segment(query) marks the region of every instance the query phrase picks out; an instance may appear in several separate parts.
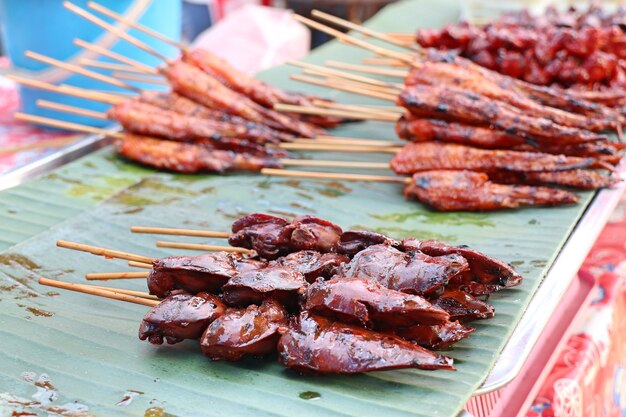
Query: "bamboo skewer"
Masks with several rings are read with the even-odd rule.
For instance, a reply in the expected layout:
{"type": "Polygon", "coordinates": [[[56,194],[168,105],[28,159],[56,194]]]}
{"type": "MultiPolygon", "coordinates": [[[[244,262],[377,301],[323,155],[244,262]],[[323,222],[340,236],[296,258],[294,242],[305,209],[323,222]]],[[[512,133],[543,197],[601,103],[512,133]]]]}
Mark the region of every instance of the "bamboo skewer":
{"type": "Polygon", "coordinates": [[[406,177],[388,176],[361,174],[339,173],[332,173],[308,171],[288,170],[269,168],[263,168],[260,172],[264,175],[272,176],[295,177],[317,179],[332,179],[354,181],[379,182],[398,183],[409,183],[411,179],[406,177]]]}
{"type": "Polygon", "coordinates": [[[203,230],[188,229],[172,228],[154,227],[136,226],[131,226],[131,232],[135,233],[152,234],[156,234],[175,235],[199,237],[214,238],[226,238],[230,237],[230,233],[226,232],[207,231],[203,230]]]}
{"type": "Polygon", "coordinates": [[[368,162],[342,161],[320,160],[303,160],[281,159],[279,164],[286,166],[294,166],[317,167],[349,168],[378,169],[390,169],[389,163],[368,162]]]}
{"type": "Polygon", "coordinates": [[[152,307],[158,305],[160,302],[156,300],[151,300],[144,298],[126,294],[113,290],[107,290],[95,286],[65,282],[44,278],[40,278],[38,282],[41,285],[54,287],[71,291],[79,292],[111,299],[139,304],[152,307]]]}
{"type": "Polygon", "coordinates": [[[83,244],[61,240],[60,240],[55,244],[59,247],[86,252],[96,255],[108,258],[115,258],[141,262],[144,263],[151,263],[156,259],[131,253],[83,244]]]}
{"type": "Polygon", "coordinates": [[[394,154],[398,152],[400,148],[389,146],[390,147],[378,146],[367,146],[345,145],[337,145],[325,143],[312,143],[308,144],[299,142],[297,143],[283,143],[278,146],[279,148],[289,150],[316,151],[342,152],[359,153],[392,153],[394,154]]]}
{"type": "Polygon", "coordinates": [[[67,71],[85,76],[106,83],[122,88],[131,90],[137,92],[142,92],[139,88],[126,83],[115,78],[98,73],[81,67],[54,59],[41,54],[30,51],[27,51],[23,54],[27,57],[67,71]]]}
{"type": "Polygon", "coordinates": [[[120,139],[124,139],[124,133],[116,132],[84,125],[38,116],[21,113],[17,113],[13,116],[17,119],[63,129],[85,133],[104,135],[105,136],[120,139]]]}
{"type": "Polygon", "coordinates": [[[114,34],[142,50],[160,59],[166,63],[169,59],[143,42],[132,36],[122,29],[106,22],[86,10],[79,7],[68,1],[64,1],[63,6],[67,9],[89,21],[102,28],[114,34]]]}
{"type": "Polygon", "coordinates": [[[341,18],[323,12],[319,10],[313,10],[311,14],[316,17],[343,27],[352,30],[359,32],[367,36],[387,42],[397,46],[403,47],[415,52],[421,49],[416,45],[413,47],[409,47],[405,44],[396,40],[396,39],[385,34],[356,24],[341,18]]]}
{"type": "Polygon", "coordinates": [[[143,271],[139,272],[120,272],[98,273],[89,273],[84,276],[88,280],[99,280],[122,279],[132,279],[147,278],[149,274],[149,271],[143,271]]]}
{"type": "Polygon", "coordinates": [[[328,68],[321,66],[299,61],[289,60],[287,64],[310,70],[324,75],[337,76],[335,77],[343,78],[361,83],[369,84],[373,86],[378,86],[386,89],[391,88],[402,88],[403,86],[395,83],[391,83],[379,80],[353,74],[343,71],[328,68]]]}
{"type": "Polygon", "coordinates": [[[277,104],[273,106],[275,110],[294,113],[308,114],[332,116],[356,119],[395,122],[399,117],[398,115],[388,114],[361,113],[349,110],[343,110],[329,109],[312,106],[305,106],[282,104],[277,104]]]}
{"type": "Polygon", "coordinates": [[[36,103],[39,107],[46,108],[63,112],[75,114],[97,119],[108,120],[106,113],[85,109],[79,107],[67,105],[59,103],[52,102],[45,100],[37,100],[36,103]]]}
{"type": "Polygon", "coordinates": [[[134,267],[146,269],[152,269],[152,264],[148,263],[144,263],[135,261],[129,261],[128,264],[129,267],[134,267]]]}
{"type": "Polygon", "coordinates": [[[358,94],[389,101],[395,102],[397,99],[397,94],[395,95],[391,93],[382,92],[364,88],[355,83],[352,84],[348,83],[341,83],[331,80],[322,80],[315,78],[303,76],[297,74],[293,74],[289,77],[295,80],[311,84],[344,91],[358,94]]]}
{"type": "Polygon", "coordinates": [[[382,94],[392,94],[396,96],[400,93],[401,89],[396,87],[382,86],[374,85],[338,77],[319,70],[311,69],[304,69],[301,74],[317,76],[324,79],[329,83],[334,85],[351,87],[360,90],[365,90],[369,92],[376,92],[382,94]]]}
{"type": "Polygon", "coordinates": [[[170,85],[163,79],[150,76],[144,76],[133,74],[129,74],[122,72],[115,71],[110,75],[116,79],[146,83],[165,86],[170,85]]]}
{"type": "Polygon", "coordinates": [[[406,71],[393,69],[377,68],[365,65],[350,64],[338,61],[329,60],[324,63],[330,67],[354,71],[359,72],[400,78],[404,78],[409,73],[406,71]]]}
{"type": "Polygon", "coordinates": [[[2,148],[0,150],[0,155],[6,155],[20,152],[37,150],[41,149],[52,148],[59,148],[76,142],[80,139],[73,135],[70,138],[66,137],[55,139],[43,140],[33,143],[28,144],[2,148]]]}
{"type": "Polygon", "coordinates": [[[185,249],[203,251],[220,251],[236,253],[249,254],[255,251],[249,249],[236,247],[214,245],[202,244],[175,242],[157,241],[156,244],[157,247],[166,248],[185,249]]]}
{"type": "Polygon", "coordinates": [[[400,147],[405,145],[404,143],[388,141],[388,140],[359,139],[339,138],[329,138],[319,137],[321,138],[303,139],[296,139],[291,141],[290,143],[304,144],[337,145],[347,145],[371,147],[400,147]]]}
{"type": "Polygon", "coordinates": [[[146,72],[136,67],[123,64],[112,63],[110,62],[105,62],[83,58],[77,61],[78,64],[87,67],[102,69],[107,70],[123,72],[128,73],[134,73],[145,74],[146,72]]]}
{"type": "Polygon", "coordinates": [[[94,285],[93,288],[97,288],[114,292],[127,295],[134,296],[150,300],[161,301],[163,300],[159,298],[146,292],[140,291],[123,289],[111,287],[103,286],[98,286],[94,285]]]}
{"type": "Polygon", "coordinates": [[[355,111],[360,113],[364,113],[383,114],[391,116],[395,116],[398,114],[402,114],[406,110],[400,107],[390,106],[377,106],[357,105],[353,105],[330,102],[322,100],[314,99],[312,103],[320,107],[334,109],[338,110],[355,111]]]}
{"type": "Polygon", "coordinates": [[[6,77],[20,84],[30,87],[54,92],[83,98],[106,103],[109,104],[118,104],[124,101],[125,99],[110,93],[96,92],[76,87],[64,85],[58,86],[32,79],[22,77],[10,74],[9,73],[6,77]]]}
{"type": "Polygon", "coordinates": [[[363,64],[370,65],[376,65],[396,67],[406,67],[410,64],[405,61],[394,59],[374,57],[369,58],[365,58],[362,60],[363,64]]]}
{"type": "Polygon", "coordinates": [[[109,50],[105,48],[98,45],[92,44],[80,39],[74,39],[74,44],[80,47],[90,51],[95,52],[103,56],[113,59],[122,63],[130,66],[136,68],[137,71],[141,71],[148,74],[159,75],[158,70],[138,61],[132,59],[118,53],[109,50]]]}

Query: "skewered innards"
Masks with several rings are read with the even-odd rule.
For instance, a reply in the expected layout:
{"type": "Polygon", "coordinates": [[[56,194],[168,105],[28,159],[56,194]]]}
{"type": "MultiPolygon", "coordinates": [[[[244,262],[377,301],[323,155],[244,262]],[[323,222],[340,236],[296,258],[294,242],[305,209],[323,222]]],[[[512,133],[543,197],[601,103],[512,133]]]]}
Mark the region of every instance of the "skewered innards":
{"type": "Polygon", "coordinates": [[[155,259],[147,280],[149,291],[163,300],[146,314],[140,326],[139,337],[154,344],[177,343],[187,339],[199,339],[202,352],[212,360],[239,360],[247,356],[260,357],[277,353],[280,364],[303,373],[337,373],[346,374],[398,368],[453,369],[453,359],[429,350],[447,348],[472,334],[474,329],[466,325],[470,321],[494,317],[494,308],[481,299],[492,293],[521,284],[522,278],[510,265],[464,246],[453,246],[434,241],[424,241],[412,238],[399,241],[378,233],[364,230],[343,231],[341,227],[311,215],[300,216],[292,220],[258,213],[245,216],[234,222],[229,240],[232,245],[253,250],[247,255],[223,252],[209,253],[194,257],[182,256],[155,259]]]}

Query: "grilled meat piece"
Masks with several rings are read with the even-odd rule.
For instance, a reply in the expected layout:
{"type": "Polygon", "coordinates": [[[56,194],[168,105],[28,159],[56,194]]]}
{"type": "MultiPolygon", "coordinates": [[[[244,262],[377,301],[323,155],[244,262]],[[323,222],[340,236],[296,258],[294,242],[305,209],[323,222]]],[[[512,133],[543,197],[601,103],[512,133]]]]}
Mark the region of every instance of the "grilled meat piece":
{"type": "Polygon", "coordinates": [[[489,174],[491,179],[497,183],[506,184],[545,185],[554,185],[563,186],[586,190],[592,190],[611,187],[622,180],[616,175],[605,175],[597,171],[580,169],[575,170],[552,172],[494,172],[489,174]]]}
{"type": "Polygon", "coordinates": [[[452,358],[439,355],[397,337],[383,334],[355,326],[332,321],[304,312],[298,317],[293,319],[287,332],[281,336],[278,343],[279,361],[282,365],[301,373],[326,374],[352,374],[365,372],[404,368],[435,369],[443,369],[454,370],[452,358]]]}
{"type": "Polygon", "coordinates": [[[489,318],[495,316],[495,311],[494,307],[474,297],[465,291],[453,289],[447,289],[443,294],[433,301],[433,305],[449,313],[451,322],[457,320],[463,323],[479,319],[489,318]]]}
{"type": "Polygon", "coordinates": [[[209,324],[225,312],[225,305],[216,297],[207,293],[200,293],[196,295],[182,293],[171,295],[149,310],[142,320],[139,331],[140,340],[146,340],[155,345],[162,344],[164,340],[169,344],[174,344],[187,339],[198,339],[209,324]]]}
{"type": "Polygon", "coordinates": [[[227,305],[236,306],[245,306],[251,304],[259,304],[266,298],[272,298],[289,308],[297,302],[298,296],[304,292],[308,284],[305,279],[303,274],[290,268],[278,266],[268,266],[268,267],[241,272],[233,277],[222,287],[223,293],[222,298],[227,305]]]}
{"type": "Polygon", "coordinates": [[[352,260],[344,269],[344,276],[349,277],[359,277],[377,281],[385,287],[394,290],[417,295],[435,295],[440,292],[450,279],[468,269],[468,263],[463,257],[455,254],[433,257],[418,251],[407,253],[402,252],[397,249],[387,245],[373,245],[357,253],[352,260]]]}
{"type": "Polygon", "coordinates": [[[322,252],[329,252],[334,251],[343,231],[340,227],[326,220],[310,215],[303,215],[295,218],[292,222],[290,226],[293,231],[291,235],[290,242],[291,247],[296,250],[312,250],[322,252]]]}
{"type": "Polygon", "coordinates": [[[538,118],[544,118],[560,125],[586,130],[599,131],[615,127],[617,120],[588,116],[584,116],[543,105],[533,100],[526,95],[514,90],[501,87],[494,81],[493,77],[488,77],[483,74],[470,71],[455,63],[437,62],[428,61],[414,65],[405,79],[405,85],[409,86],[421,84],[430,85],[443,85],[471,91],[493,100],[499,100],[524,111],[528,114],[538,118]]]}
{"type": "Polygon", "coordinates": [[[323,130],[310,124],[262,106],[249,99],[248,97],[236,92],[221,84],[219,80],[199,68],[181,61],[174,61],[161,70],[167,78],[174,91],[194,101],[214,109],[222,110],[250,121],[264,124],[272,128],[289,132],[306,137],[312,137],[323,134],[323,130]]]}
{"type": "Polygon", "coordinates": [[[184,143],[126,134],[123,139],[116,141],[116,150],[123,157],[132,161],[158,169],[184,173],[223,173],[229,171],[258,171],[266,167],[280,167],[279,161],[272,157],[259,157],[248,154],[241,154],[231,151],[213,149],[212,145],[204,144],[184,143]]]}
{"type": "Polygon", "coordinates": [[[362,250],[370,246],[383,244],[395,247],[399,246],[400,242],[399,242],[379,233],[363,230],[350,230],[342,233],[337,249],[338,252],[345,254],[348,256],[353,256],[362,250]]]}
{"type": "Polygon", "coordinates": [[[255,213],[242,217],[232,224],[232,234],[228,240],[230,245],[255,250],[260,257],[267,259],[275,259],[290,252],[290,242],[292,231],[287,220],[279,217],[259,213],[255,213]]]}
{"type": "Polygon", "coordinates": [[[310,283],[314,282],[318,278],[328,279],[340,272],[342,265],[349,262],[350,259],[340,254],[330,253],[322,253],[308,250],[291,253],[274,261],[270,262],[269,266],[280,266],[292,269],[304,275],[305,279],[310,283]]]}
{"type": "Polygon", "coordinates": [[[399,152],[395,154],[390,163],[390,167],[399,175],[410,175],[420,171],[443,170],[468,170],[488,173],[494,171],[542,172],[547,171],[561,171],[582,168],[603,168],[613,170],[611,165],[593,158],[568,157],[561,155],[554,155],[535,152],[522,152],[503,150],[487,150],[454,144],[445,144],[433,142],[423,142],[421,143],[409,143],[399,152]]]}
{"type": "Polygon", "coordinates": [[[244,309],[229,309],[210,324],[202,335],[200,345],[203,353],[212,360],[238,361],[245,356],[261,357],[275,352],[278,340],[280,336],[279,329],[288,327],[287,314],[284,308],[273,300],[265,300],[260,306],[252,305],[244,309]]]}
{"type": "Polygon", "coordinates": [[[171,110],[165,110],[150,104],[129,100],[111,107],[107,112],[108,117],[119,122],[126,131],[143,135],[163,137],[169,139],[181,141],[192,141],[206,139],[216,142],[223,137],[234,137],[262,144],[271,143],[275,144],[290,138],[282,133],[272,131],[266,128],[258,128],[252,123],[235,123],[231,121],[222,121],[213,119],[194,117],[181,114],[171,110]]]}
{"type": "Polygon", "coordinates": [[[458,278],[464,281],[480,283],[493,291],[505,288],[509,288],[521,284],[522,278],[520,274],[516,272],[512,266],[500,260],[488,256],[467,246],[452,246],[433,240],[422,241],[412,238],[402,240],[402,250],[409,252],[418,250],[431,256],[438,256],[454,254],[460,255],[467,260],[469,266],[468,270],[462,272],[454,281],[458,278]]]}
{"type": "Polygon", "coordinates": [[[394,333],[398,336],[415,343],[427,349],[440,350],[449,348],[453,344],[468,337],[473,333],[475,329],[461,324],[457,321],[453,321],[438,325],[426,325],[420,324],[404,328],[395,329],[394,333]]]}
{"type": "Polygon", "coordinates": [[[314,314],[318,314],[337,319],[346,323],[360,325],[370,328],[377,326],[394,327],[404,327],[420,324],[432,325],[446,323],[450,315],[444,311],[434,307],[426,300],[420,296],[408,294],[390,289],[371,279],[336,276],[328,281],[319,280],[310,286],[305,293],[306,301],[303,308],[314,314]]]}
{"type": "Polygon", "coordinates": [[[606,136],[575,128],[562,126],[544,118],[529,116],[522,111],[506,103],[494,101],[477,93],[447,86],[433,86],[416,85],[403,88],[398,98],[398,105],[406,108],[414,115],[420,117],[435,118],[484,126],[489,126],[507,133],[531,138],[540,137],[550,138],[561,143],[577,143],[590,140],[607,140],[606,136]]]}
{"type": "Polygon", "coordinates": [[[183,256],[169,257],[158,259],[153,262],[153,267],[148,277],[147,282],[150,293],[159,297],[166,297],[172,290],[180,289],[193,293],[218,291],[229,279],[235,276],[240,272],[253,268],[257,269],[263,267],[264,263],[250,259],[244,259],[239,255],[223,252],[213,252],[194,257],[183,256]]]}
{"type": "Polygon", "coordinates": [[[576,203],[579,199],[578,195],[565,191],[551,188],[516,185],[505,185],[492,183],[486,174],[469,171],[436,170],[417,173],[413,175],[411,182],[404,189],[405,198],[417,200],[439,211],[488,211],[540,205],[550,206],[576,203]]]}

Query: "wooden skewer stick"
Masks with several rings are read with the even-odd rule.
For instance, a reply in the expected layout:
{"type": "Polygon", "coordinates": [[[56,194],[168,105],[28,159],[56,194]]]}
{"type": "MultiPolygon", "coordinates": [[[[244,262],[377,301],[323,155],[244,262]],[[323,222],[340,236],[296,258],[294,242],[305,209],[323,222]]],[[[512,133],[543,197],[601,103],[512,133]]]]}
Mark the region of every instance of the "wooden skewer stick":
{"type": "Polygon", "coordinates": [[[391,83],[367,77],[357,75],[343,71],[328,68],[321,66],[294,60],[288,60],[287,64],[315,71],[322,74],[334,76],[341,78],[343,78],[361,83],[369,84],[386,88],[403,88],[403,86],[395,83],[391,83]]]}
{"type": "Polygon", "coordinates": [[[236,253],[248,254],[255,251],[249,249],[236,247],[213,245],[203,244],[187,243],[177,242],[157,241],[156,246],[163,248],[167,248],[186,249],[204,251],[220,251],[236,253]]]}
{"type": "Polygon", "coordinates": [[[314,143],[307,144],[305,143],[283,143],[277,146],[282,149],[292,150],[311,151],[347,152],[348,153],[390,153],[394,154],[398,152],[400,148],[394,147],[370,146],[344,145],[338,145],[323,143],[318,144],[314,143]]]}
{"type": "Polygon", "coordinates": [[[378,106],[356,105],[351,105],[325,101],[326,100],[313,99],[312,102],[315,105],[320,107],[340,110],[355,111],[361,113],[366,113],[383,114],[397,117],[396,114],[401,114],[406,111],[404,108],[392,106],[378,106]]]}
{"type": "Polygon", "coordinates": [[[335,86],[345,86],[360,90],[365,90],[369,92],[374,92],[382,94],[389,94],[397,96],[401,91],[401,89],[393,87],[385,87],[362,83],[337,77],[317,70],[309,69],[304,69],[301,74],[307,75],[311,75],[324,78],[330,88],[338,88],[335,86]]]}
{"type": "Polygon", "coordinates": [[[75,142],[81,138],[74,135],[70,137],[66,137],[60,138],[55,139],[43,140],[33,143],[23,145],[19,145],[10,147],[0,148],[0,155],[6,155],[20,152],[37,150],[41,149],[52,148],[59,148],[75,142]]]}
{"type": "Polygon", "coordinates": [[[322,80],[310,77],[303,76],[296,74],[292,74],[289,78],[299,81],[311,84],[358,94],[389,101],[395,102],[397,99],[397,95],[375,91],[346,83],[340,83],[330,80],[322,80]]]}
{"type": "Polygon", "coordinates": [[[231,234],[227,232],[223,232],[202,230],[188,229],[172,228],[154,227],[136,226],[132,226],[130,231],[134,233],[155,234],[175,235],[184,236],[202,237],[211,238],[228,238],[231,234]]]}
{"type": "Polygon", "coordinates": [[[180,49],[184,51],[186,50],[186,46],[169,38],[164,35],[149,28],[125,17],[95,2],[91,1],[86,5],[90,8],[108,17],[112,18],[129,26],[153,37],[161,41],[180,49]]]}
{"type": "Polygon", "coordinates": [[[150,294],[146,292],[133,290],[122,289],[113,287],[101,286],[94,286],[92,287],[96,288],[110,291],[118,293],[123,294],[134,296],[150,300],[163,301],[156,296],[150,294]]]}
{"type": "Polygon", "coordinates": [[[386,176],[363,174],[337,173],[320,172],[308,171],[288,170],[268,168],[263,168],[260,174],[271,176],[295,177],[317,179],[331,179],[355,181],[380,182],[401,183],[409,183],[411,179],[406,177],[386,176]]]}
{"type": "Polygon", "coordinates": [[[21,113],[16,113],[14,116],[16,119],[49,126],[55,127],[72,131],[75,131],[84,133],[97,134],[119,139],[123,139],[125,137],[123,133],[119,132],[115,132],[107,130],[79,124],[38,116],[21,113]]]}
{"type": "Polygon", "coordinates": [[[110,104],[118,104],[126,100],[113,94],[97,92],[75,87],[64,85],[58,86],[43,82],[10,74],[9,73],[6,77],[20,84],[30,87],[78,97],[110,104]]]}
{"type": "Polygon", "coordinates": [[[394,45],[406,48],[412,51],[417,51],[422,50],[416,44],[411,47],[408,47],[405,43],[397,41],[395,38],[387,36],[386,34],[356,24],[341,18],[323,12],[319,10],[313,10],[311,14],[316,17],[343,27],[352,30],[359,32],[367,36],[387,42],[394,45]]]}
{"type": "Polygon", "coordinates": [[[345,168],[381,169],[390,169],[389,163],[365,162],[342,161],[320,160],[303,160],[281,159],[280,161],[281,165],[288,166],[322,167],[345,168]]]}
{"type": "Polygon", "coordinates": [[[41,54],[30,51],[27,51],[23,54],[27,57],[67,71],[85,76],[106,83],[122,88],[131,90],[137,92],[141,92],[141,89],[109,76],[104,75],[81,67],[54,59],[41,54]]]}
{"type": "Polygon", "coordinates": [[[384,58],[372,57],[370,58],[365,58],[362,60],[363,64],[370,65],[376,65],[396,67],[406,67],[410,64],[405,61],[394,59],[384,58]]]}
{"type": "Polygon", "coordinates": [[[152,269],[152,264],[139,262],[135,261],[129,261],[128,264],[129,267],[134,267],[148,269],[152,269]]]}
{"type": "Polygon", "coordinates": [[[132,59],[118,53],[109,50],[101,46],[94,44],[89,43],[83,40],[77,38],[72,42],[76,45],[87,50],[91,51],[115,60],[135,68],[138,72],[140,71],[147,74],[159,75],[158,70],[138,61],[132,59]]]}
{"type": "Polygon", "coordinates": [[[363,65],[352,64],[331,60],[325,62],[326,66],[337,68],[378,75],[388,76],[392,77],[403,78],[408,74],[408,71],[401,70],[380,68],[376,68],[371,66],[363,65]]]}
{"type": "Polygon", "coordinates": [[[79,7],[68,1],[64,1],[63,6],[67,9],[89,21],[111,33],[112,33],[123,39],[140,49],[160,59],[165,62],[167,62],[168,58],[141,41],[130,35],[124,30],[118,27],[108,23],[94,15],[86,10],[79,7]]]}
{"type": "Polygon", "coordinates": [[[108,120],[106,113],[85,109],[79,107],[62,104],[49,101],[45,100],[37,100],[36,103],[39,107],[46,108],[63,112],[75,114],[97,119],[108,120]]]}
{"type": "Polygon", "coordinates": [[[97,68],[107,70],[123,72],[128,73],[136,73],[145,74],[145,71],[135,67],[127,65],[100,61],[82,58],[76,62],[80,65],[93,68],[97,68]]]}
{"type": "Polygon", "coordinates": [[[144,76],[132,74],[128,74],[123,72],[114,71],[111,75],[117,79],[123,79],[123,80],[139,82],[165,86],[169,84],[163,79],[150,76],[144,76]]]}
{"type": "Polygon", "coordinates": [[[149,264],[153,262],[155,258],[148,257],[127,252],[120,251],[99,247],[67,241],[60,240],[55,243],[59,247],[80,251],[87,252],[92,254],[109,258],[125,259],[126,260],[136,261],[149,264]]]}
{"type": "Polygon", "coordinates": [[[329,137],[331,138],[318,137],[320,138],[304,139],[295,139],[289,143],[308,144],[342,145],[351,145],[371,147],[400,147],[405,145],[404,143],[385,140],[362,139],[338,138],[329,137]]]}
{"type": "Polygon", "coordinates": [[[132,279],[147,278],[149,274],[149,271],[142,271],[138,272],[120,272],[98,273],[89,273],[84,276],[88,280],[98,280],[121,279],[132,279]]]}
{"type": "Polygon", "coordinates": [[[274,109],[280,111],[304,114],[309,114],[342,117],[355,119],[384,121],[393,122],[397,121],[398,117],[397,115],[389,114],[359,113],[354,111],[342,110],[328,109],[312,106],[305,106],[281,104],[274,105],[274,109]]]}
{"type": "Polygon", "coordinates": [[[38,282],[42,285],[93,295],[133,303],[152,307],[159,304],[159,301],[151,300],[122,293],[111,290],[107,290],[88,285],[65,282],[44,278],[40,278],[38,282]]]}
{"type": "Polygon", "coordinates": [[[414,59],[412,55],[389,50],[353,37],[315,21],[299,15],[294,15],[295,19],[310,27],[333,36],[346,43],[366,49],[384,56],[400,60],[410,64],[414,59]]]}

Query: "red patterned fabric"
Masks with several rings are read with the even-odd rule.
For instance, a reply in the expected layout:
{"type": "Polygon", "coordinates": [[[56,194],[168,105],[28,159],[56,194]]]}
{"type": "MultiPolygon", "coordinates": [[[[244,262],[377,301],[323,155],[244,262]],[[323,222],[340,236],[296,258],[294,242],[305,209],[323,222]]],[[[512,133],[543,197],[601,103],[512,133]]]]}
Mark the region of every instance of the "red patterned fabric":
{"type": "MultiPolygon", "coordinates": [[[[19,97],[15,83],[3,77],[0,77],[0,150],[13,147],[35,143],[42,140],[47,140],[67,136],[67,133],[53,132],[45,131],[26,123],[14,119],[13,115],[19,108],[19,97]]],[[[44,149],[43,150],[19,152],[5,155],[0,152],[0,174],[21,166],[25,165],[32,161],[37,159],[44,155],[54,151],[44,149]]],[[[5,57],[0,57],[0,68],[8,68],[8,61],[5,57]]]]}
{"type": "Polygon", "coordinates": [[[584,322],[570,339],[526,415],[532,417],[626,417],[626,196],[623,196],[620,204],[585,261],[580,273],[593,277],[596,281],[596,294],[586,315],[584,322]]]}

